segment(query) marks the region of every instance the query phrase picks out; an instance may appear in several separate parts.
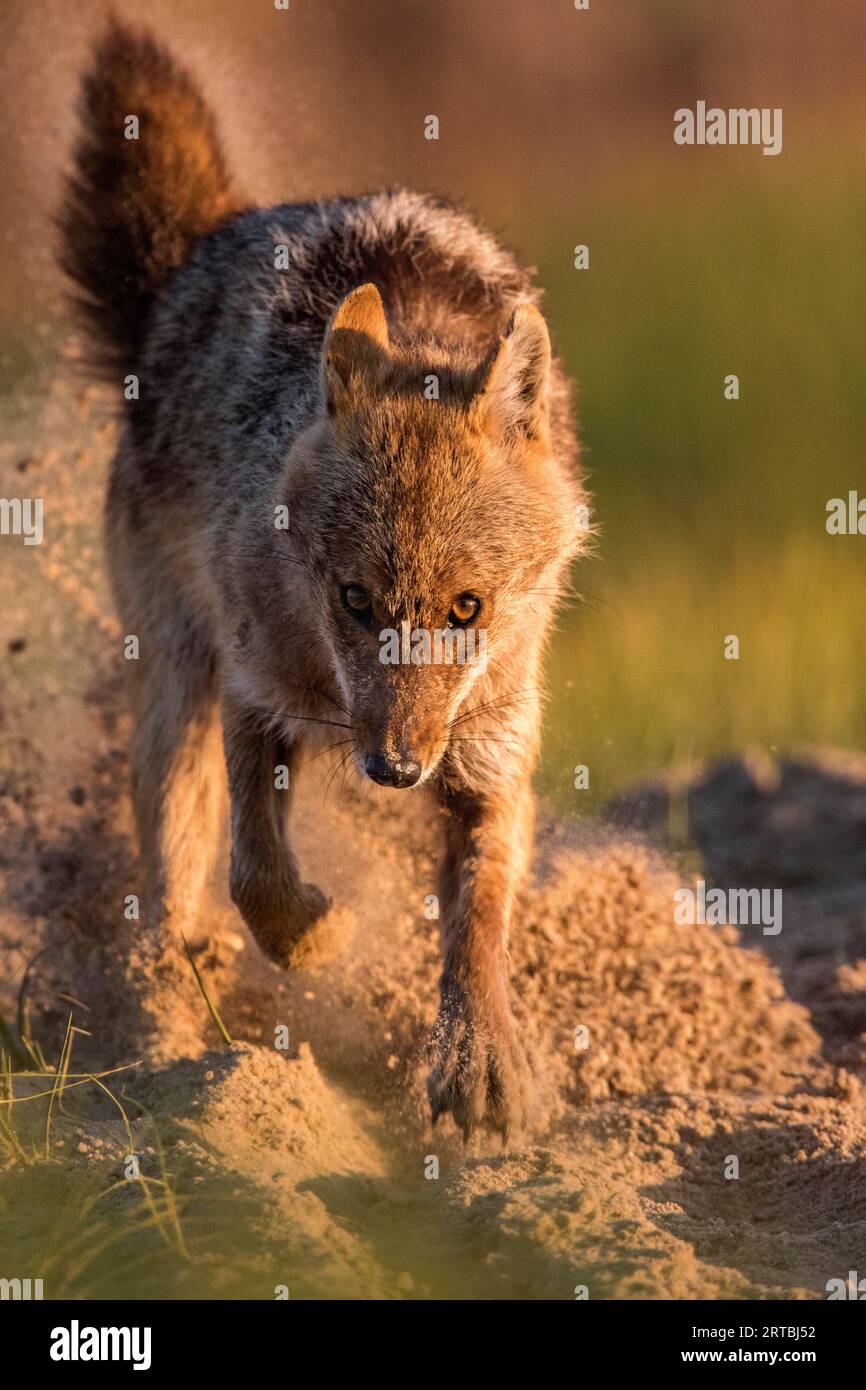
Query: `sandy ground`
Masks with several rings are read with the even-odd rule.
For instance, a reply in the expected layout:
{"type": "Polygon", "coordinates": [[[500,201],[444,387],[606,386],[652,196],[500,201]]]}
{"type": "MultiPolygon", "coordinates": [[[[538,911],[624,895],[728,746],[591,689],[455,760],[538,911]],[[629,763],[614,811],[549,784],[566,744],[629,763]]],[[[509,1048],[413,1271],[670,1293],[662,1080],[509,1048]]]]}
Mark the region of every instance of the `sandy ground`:
{"type": "MultiPolygon", "coordinates": [[[[618,798],[606,823],[573,824],[542,816],[536,880],[519,907],[512,945],[516,1005],[545,1097],[545,1119],[523,1146],[505,1152],[481,1138],[465,1151],[450,1122],[431,1132],[423,1101],[423,1038],[435,1011],[439,943],[423,902],[435,889],[436,825],[413,795],[341,790],[322,759],[306,767],[293,824],[304,872],[348,908],[346,942],[333,961],[289,977],[259,956],[217,877],[195,959],[236,1043],[222,1045],[190,971],[188,996],[163,1023],[170,1064],[156,1065],[129,1052],[134,1003],[122,991],[122,963],[136,927],[123,918],[123,897],[139,889],[128,802],[119,633],[106,595],[99,540],[102,490],[115,429],[102,396],[71,384],[65,372],[39,397],[7,408],[0,471],[2,495],[45,497],[45,542],[33,548],[4,536],[0,607],[3,694],[0,730],[0,1013],[13,1021],[24,963],[43,948],[30,973],[34,1037],[56,1058],[70,1010],[78,1027],[72,1071],[142,1064],[107,1081],[131,1122],[90,1082],[72,1093],[52,1117],[48,1160],[0,1165],[0,1267],[44,1274],[47,1295],[272,1297],[280,1284],[294,1297],[571,1299],[584,1286],[590,1298],[824,1297],[826,1282],[862,1265],[866,1227],[866,929],[866,763],[852,755],[806,753],[779,766],[753,754],[714,769],[685,769],[618,798]],[[784,888],[784,929],[773,939],[752,928],[674,925],[673,892],[700,863],[712,883],[784,888]],[[156,1182],[168,1175],[179,1213],[175,1229],[164,1201],[155,1226],[141,1225],[138,1184],[121,1181],[130,1151],[156,1182]],[[666,845],[685,829],[691,855],[674,860],[666,845]],[[280,1027],[288,1028],[289,1049],[274,1046],[280,1027]]],[[[44,1144],[45,1101],[14,1107],[22,1144],[44,1144]]],[[[17,1077],[18,1096],[41,1083],[17,1077]]]]}

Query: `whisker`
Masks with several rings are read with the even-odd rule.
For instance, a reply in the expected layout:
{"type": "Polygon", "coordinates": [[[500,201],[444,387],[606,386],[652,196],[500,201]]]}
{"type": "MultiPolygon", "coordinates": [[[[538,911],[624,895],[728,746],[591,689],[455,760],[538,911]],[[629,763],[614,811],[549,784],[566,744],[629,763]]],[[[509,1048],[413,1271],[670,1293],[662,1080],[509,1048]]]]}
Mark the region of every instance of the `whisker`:
{"type": "Polygon", "coordinates": [[[346,754],[344,758],[342,766],[341,787],[341,793],[345,791],[346,784],[352,764],[351,754],[346,754]]]}
{"type": "Polygon", "coordinates": [[[530,687],[523,690],[492,699],[482,704],[460,714],[448,724],[448,728],[454,728],[470,720],[509,706],[522,700],[527,701],[531,699],[538,693],[536,687],[530,687]]]}
{"type": "Polygon", "coordinates": [[[346,740],[336,740],[303,761],[300,766],[305,767],[335,749],[352,745],[354,741],[351,738],[346,740]]]}
{"type": "Polygon", "coordinates": [[[353,754],[353,750],[350,748],[337,759],[331,771],[326,784],[321,806],[324,807],[333,782],[338,772],[342,771],[353,754]]]}
{"type": "Polygon", "coordinates": [[[289,682],[292,687],[304,690],[313,695],[325,700],[330,704],[351,718],[351,711],[340,702],[318,687],[306,682],[298,681],[293,681],[289,682]]]}
{"type": "Polygon", "coordinates": [[[620,615],[622,611],[619,607],[610,600],[601,595],[579,593],[575,596],[578,602],[594,612],[598,611],[592,607],[592,603],[596,603],[608,609],[614,614],[620,615]]]}
{"type": "Polygon", "coordinates": [[[503,744],[512,745],[520,741],[512,738],[501,738],[490,736],[467,736],[463,735],[450,738],[449,745],[457,743],[470,742],[496,743],[503,744]]]}
{"type": "Polygon", "coordinates": [[[297,714],[281,714],[278,718],[286,720],[296,720],[345,729],[354,732],[353,725],[338,721],[297,714]]]}

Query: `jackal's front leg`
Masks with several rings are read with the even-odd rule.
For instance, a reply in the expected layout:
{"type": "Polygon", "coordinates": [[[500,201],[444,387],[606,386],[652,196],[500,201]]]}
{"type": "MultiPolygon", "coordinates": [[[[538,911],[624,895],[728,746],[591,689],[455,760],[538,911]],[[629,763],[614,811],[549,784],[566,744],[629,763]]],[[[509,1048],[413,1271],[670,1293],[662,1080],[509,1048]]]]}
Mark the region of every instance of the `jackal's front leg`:
{"type": "Polygon", "coordinates": [[[264,729],[261,714],[226,699],[223,706],[223,730],[231,803],[231,847],[230,889],[232,898],[263,952],[283,967],[296,962],[298,951],[313,925],[329,910],[329,900],[313,885],[301,882],[297,862],[288,842],[286,825],[300,746],[264,729]]]}
{"type": "Polygon", "coordinates": [[[494,798],[464,793],[443,799],[447,815],[446,850],[440,884],[443,960],[440,1009],[430,1042],[432,1066],[428,1087],[434,1124],[440,1114],[450,1111],[466,1138],[478,1125],[487,1124],[504,1136],[522,1127],[531,1112],[531,1075],[512,1020],[507,969],[507,939],[513,900],[527,865],[532,836],[533,801],[527,784],[494,798]]]}

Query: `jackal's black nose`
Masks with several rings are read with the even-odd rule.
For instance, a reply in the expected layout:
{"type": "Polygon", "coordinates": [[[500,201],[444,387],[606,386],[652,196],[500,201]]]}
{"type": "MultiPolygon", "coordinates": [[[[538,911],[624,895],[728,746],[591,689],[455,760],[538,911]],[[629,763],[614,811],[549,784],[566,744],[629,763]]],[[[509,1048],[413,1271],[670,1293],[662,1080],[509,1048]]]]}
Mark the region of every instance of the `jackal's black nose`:
{"type": "Polygon", "coordinates": [[[381,785],[397,788],[404,788],[412,786],[417,783],[422,771],[421,763],[407,755],[392,759],[380,753],[371,753],[366,755],[364,764],[367,775],[375,782],[381,785]]]}

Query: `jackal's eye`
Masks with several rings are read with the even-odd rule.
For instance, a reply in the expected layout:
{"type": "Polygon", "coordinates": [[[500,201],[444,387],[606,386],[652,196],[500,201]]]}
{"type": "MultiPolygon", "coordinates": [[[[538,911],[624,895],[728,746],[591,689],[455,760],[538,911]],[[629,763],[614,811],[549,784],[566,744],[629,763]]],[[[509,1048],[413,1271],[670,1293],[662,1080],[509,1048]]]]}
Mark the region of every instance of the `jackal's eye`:
{"type": "Polygon", "coordinates": [[[481,600],[474,594],[466,592],[459,595],[453,602],[448,617],[449,625],[460,627],[468,626],[478,615],[482,608],[481,600]]]}
{"type": "Polygon", "coordinates": [[[363,621],[370,617],[371,607],[370,595],[362,586],[355,584],[350,584],[342,587],[341,594],[344,605],[354,616],[363,621]]]}

